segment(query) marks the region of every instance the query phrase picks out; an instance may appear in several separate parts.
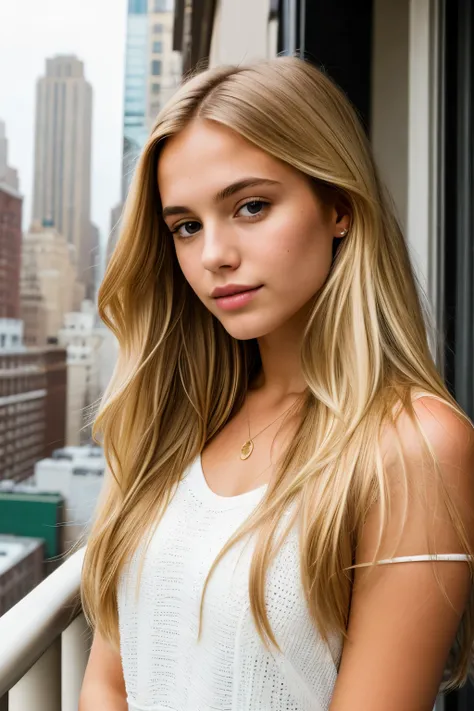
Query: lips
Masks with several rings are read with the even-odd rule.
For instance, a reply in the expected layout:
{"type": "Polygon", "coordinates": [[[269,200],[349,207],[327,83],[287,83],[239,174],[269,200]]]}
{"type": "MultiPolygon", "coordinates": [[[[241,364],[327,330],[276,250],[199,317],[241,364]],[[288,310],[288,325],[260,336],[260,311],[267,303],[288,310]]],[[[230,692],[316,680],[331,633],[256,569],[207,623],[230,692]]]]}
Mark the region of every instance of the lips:
{"type": "Polygon", "coordinates": [[[253,285],[236,285],[230,284],[230,285],[215,288],[211,294],[211,297],[216,299],[224,297],[228,297],[245,292],[254,291],[258,289],[263,285],[251,286],[253,285]]]}
{"type": "Polygon", "coordinates": [[[213,297],[218,308],[224,311],[238,311],[246,306],[255,299],[263,287],[263,285],[256,287],[251,286],[251,287],[246,286],[243,291],[243,285],[239,285],[238,287],[229,285],[228,287],[217,289],[212,293],[217,294],[221,294],[213,297]]]}

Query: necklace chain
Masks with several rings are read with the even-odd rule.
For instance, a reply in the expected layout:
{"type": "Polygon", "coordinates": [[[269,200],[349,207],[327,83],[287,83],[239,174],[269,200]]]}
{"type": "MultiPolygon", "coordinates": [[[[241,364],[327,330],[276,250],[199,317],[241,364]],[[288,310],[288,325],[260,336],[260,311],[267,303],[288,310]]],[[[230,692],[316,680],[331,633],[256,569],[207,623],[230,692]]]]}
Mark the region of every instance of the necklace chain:
{"type": "Polygon", "coordinates": [[[246,405],[247,417],[249,436],[248,440],[242,445],[240,452],[240,458],[243,460],[248,459],[251,455],[254,449],[254,439],[266,430],[273,424],[282,417],[290,410],[294,403],[291,404],[287,409],[271,422],[256,434],[252,438],[250,430],[250,424],[248,402],[247,400],[246,405]]]}

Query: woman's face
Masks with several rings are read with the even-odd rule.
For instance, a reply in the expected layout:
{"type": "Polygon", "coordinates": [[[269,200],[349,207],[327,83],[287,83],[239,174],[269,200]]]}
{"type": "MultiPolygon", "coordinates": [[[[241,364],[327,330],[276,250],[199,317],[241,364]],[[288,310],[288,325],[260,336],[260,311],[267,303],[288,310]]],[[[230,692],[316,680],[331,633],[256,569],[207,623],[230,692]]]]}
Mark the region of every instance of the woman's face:
{"type": "Polygon", "coordinates": [[[230,129],[208,120],[196,120],[180,133],[167,141],[160,156],[158,171],[158,183],[165,221],[173,236],[178,261],[185,278],[201,301],[219,320],[231,336],[243,340],[265,336],[298,317],[326,281],[331,265],[333,239],[349,226],[348,215],[338,218],[336,209],[322,204],[307,178],[295,169],[267,154],[230,129]]]}

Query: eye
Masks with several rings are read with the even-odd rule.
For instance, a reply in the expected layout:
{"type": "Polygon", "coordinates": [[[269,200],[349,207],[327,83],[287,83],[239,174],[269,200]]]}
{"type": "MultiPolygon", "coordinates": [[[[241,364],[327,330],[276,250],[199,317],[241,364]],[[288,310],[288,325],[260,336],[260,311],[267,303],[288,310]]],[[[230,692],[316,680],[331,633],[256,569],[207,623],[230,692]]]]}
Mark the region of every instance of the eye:
{"type": "Polygon", "coordinates": [[[239,208],[238,213],[241,213],[242,210],[248,210],[247,214],[243,213],[243,217],[258,217],[262,215],[269,206],[268,202],[261,200],[255,200],[255,199],[246,203],[239,208]]]}
{"type": "Polygon", "coordinates": [[[177,235],[182,238],[188,238],[194,236],[199,230],[201,226],[199,222],[195,221],[189,221],[182,223],[170,231],[173,235],[177,235]]]}

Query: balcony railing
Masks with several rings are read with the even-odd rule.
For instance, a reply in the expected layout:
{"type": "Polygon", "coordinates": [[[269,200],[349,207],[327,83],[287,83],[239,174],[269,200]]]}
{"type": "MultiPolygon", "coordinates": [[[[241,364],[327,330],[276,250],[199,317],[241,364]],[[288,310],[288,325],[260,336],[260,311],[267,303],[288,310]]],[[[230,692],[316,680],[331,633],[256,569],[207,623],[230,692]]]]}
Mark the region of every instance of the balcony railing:
{"type": "Polygon", "coordinates": [[[80,575],[84,553],[83,548],[74,554],[24,598],[0,618],[0,711],[77,711],[79,695],[90,648],[90,634],[81,611],[79,596],[80,575]]]}
{"type": "MultiPolygon", "coordinates": [[[[0,618],[0,711],[77,711],[80,691],[89,653],[91,638],[80,607],[79,594],[80,575],[85,549],[80,549],[15,606],[0,618]]],[[[433,711],[444,711],[444,702],[440,696],[433,711]]]]}

